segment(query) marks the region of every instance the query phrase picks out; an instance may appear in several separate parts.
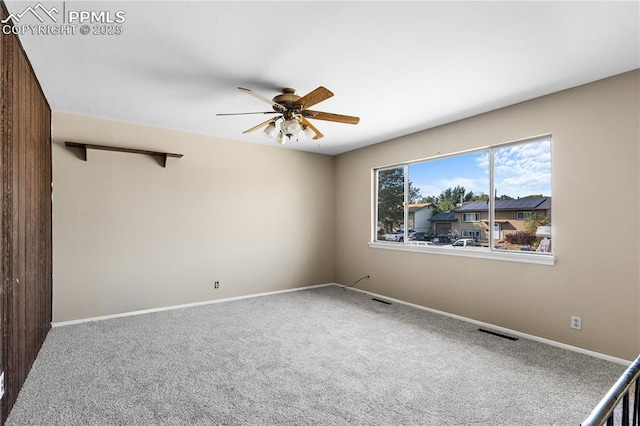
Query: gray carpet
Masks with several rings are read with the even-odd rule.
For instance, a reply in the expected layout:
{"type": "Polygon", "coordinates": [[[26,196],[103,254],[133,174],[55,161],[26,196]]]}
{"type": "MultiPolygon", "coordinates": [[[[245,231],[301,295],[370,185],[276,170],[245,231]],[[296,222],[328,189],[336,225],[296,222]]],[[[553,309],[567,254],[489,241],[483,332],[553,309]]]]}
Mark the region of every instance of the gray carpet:
{"type": "Polygon", "coordinates": [[[445,425],[578,425],[624,370],[624,366],[524,339],[512,341],[477,331],[477,326],[399,304],[386,305],[372,300],[369,295],[334,286],[56,328],[51,330],[6,425],[445,425]]]}

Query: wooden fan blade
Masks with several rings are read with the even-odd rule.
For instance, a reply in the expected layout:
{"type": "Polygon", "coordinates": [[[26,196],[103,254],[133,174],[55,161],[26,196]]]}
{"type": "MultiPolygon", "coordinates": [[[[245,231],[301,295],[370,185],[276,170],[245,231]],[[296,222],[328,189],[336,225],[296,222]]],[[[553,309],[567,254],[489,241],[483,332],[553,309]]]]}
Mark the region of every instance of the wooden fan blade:
{"type": "Polygon", "coordinates": [[[312,138],[315,140],[319,139],[323,137],[323,134],[314,126],[306,119],[303,117],[301,117],[299,118],[303,125],[308,126],[315,134],[316,135],[312,138]]]}
{"type": "Polygon", "coordinates": [[[256,130],[266,126],[271,123],[274,122],[280,118],[278,117],[274,118],[272,118],[253,127],[243,132],[243,134],[245,134],[256,130]]]}
{"type": "Polygon", "coordinates": [[[246,88],[238,87],[238,89],[255,97],[261,100],[270,104],[280,112],[284,112],[286,109],[283,105],[279,104],[268,98],[256,92],[246,88]]]}
{"type": "Polygon", "coordinates": [[[243,115],[262,114],[278,114],[278,112],[274,111],[269,111],[265,112],[254,112],[234,113],[219,113],[215,115],[217,116],[224,116],[243,115]]]}
{"type": "Polygon", "coordinates": [[[316,89],[310,92],[295,102],[303,107],[301,109],[305,109],[323,101],[335,95],[329,90],[322,86],[321,86],[316,89]]]}
{"type": "Polygon", "coordinates": [[[349,124],[358,124],[359,120],[359,117],[338,114],[316,111],[308,110],[304,110],[302,113],[305,117],[315,119],[329,121],[344,123],[349,124]]]}

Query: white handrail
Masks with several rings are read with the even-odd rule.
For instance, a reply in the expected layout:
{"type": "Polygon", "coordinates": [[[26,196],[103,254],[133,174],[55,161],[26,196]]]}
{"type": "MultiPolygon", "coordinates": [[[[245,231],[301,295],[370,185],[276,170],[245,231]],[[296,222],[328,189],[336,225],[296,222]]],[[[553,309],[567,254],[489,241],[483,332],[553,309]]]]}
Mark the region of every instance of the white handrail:
{"type": "Polygon", "coordinates": [[[632,409],[634,413],[633,425],[636,426],[638,421],[638,412],[640,408],[638,405],[638,391],[637,384],[640,380],[640,354],[636,359],[625,371],[594,409],[584,422],[581,423],[581,426],[601,426],[607,421],[620,401],[627,395],[632,384],[636,381],[636,397],[633,402],[632,409]]]}

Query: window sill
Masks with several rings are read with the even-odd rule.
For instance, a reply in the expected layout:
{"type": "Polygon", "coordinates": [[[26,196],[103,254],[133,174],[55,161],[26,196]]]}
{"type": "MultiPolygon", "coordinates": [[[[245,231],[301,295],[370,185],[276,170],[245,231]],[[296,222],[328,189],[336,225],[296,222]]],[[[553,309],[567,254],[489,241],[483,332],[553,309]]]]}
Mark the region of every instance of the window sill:
{"type": "Polygon", "coordinates": [[[555,256],[551,254],[533,253],[524,253],[476,248],[435,247],[406,245],[402,243],[386,242],[369,242],[368,244],[371,248],[424,253],[453,256],[477,258],[494,260],[536,264],[552,266],[555,264],[555,256]]]}

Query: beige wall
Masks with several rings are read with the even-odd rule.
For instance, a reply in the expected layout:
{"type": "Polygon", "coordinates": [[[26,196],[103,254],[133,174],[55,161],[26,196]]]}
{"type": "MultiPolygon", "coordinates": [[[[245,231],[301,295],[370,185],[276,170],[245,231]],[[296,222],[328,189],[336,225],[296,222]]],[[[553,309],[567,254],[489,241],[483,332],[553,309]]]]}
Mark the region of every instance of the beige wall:
{"type": "Polygon", "coordinates": [[[54,322],[279,290],[329,282],[350,284],[366,274],[372,276],[368,284],[358,284],[365,290],[610,355],[632,360],[640,351],[640,192],[639,71],[637,71],[331,158],[281,148],[227,141],[208,137],[62,113],[53,113],[54,245],[54,322]],[[375,167],[545,134],[553,133],[553,211],[555,267],[368,248],[371,232],[371,170],[375,167]],[[89,150],[87,163],[61,144],[66,140],[184,153],[183,159],[169,159],[165,169],[149,156],[89,150]],[[583,331],[569,329],[570,315],[582,316],[583,331]],[[212,289],[215,280],[222,282],[219,290],[212,289]]]}
{"type": "Polygon", "coordinates": [[[621,358],[632,359],[640,352],[640,250],[639,246],[640,158],[639,106],[640,72],[636,71],[534,100],[434,129],[336,156],[335,167],[336,224],[335,229],[335,282],[349,285],[364,275],[371,275],[370,282],[360,288],[421,305],[621,358]],[[372,168],[530,137],[552,133],[554,251],[557,257],[556,266],[548,266],[369,248],[367,244],[371,237],[372,168]],[[582,317],[582,332],[570,329],[570,315],[582,317]]]}
{"type": "Polygon", "coordinates": [[[333,245],[334,209],[333,158],[274,147],[227,141],[184,133],[62,113],[53,113],[53,143],[54,322],[286,289],[330,282],[333,278],[333,245]],[[104,151],[88,151],[88,162],[79,160],[75,152],[62,145],[65,140],[182,153],[183,159],[169,159],[163,169],[153,157],[104,151]],[[215,290],[212,283],[220,280],[220,288],[215,290]]]}

